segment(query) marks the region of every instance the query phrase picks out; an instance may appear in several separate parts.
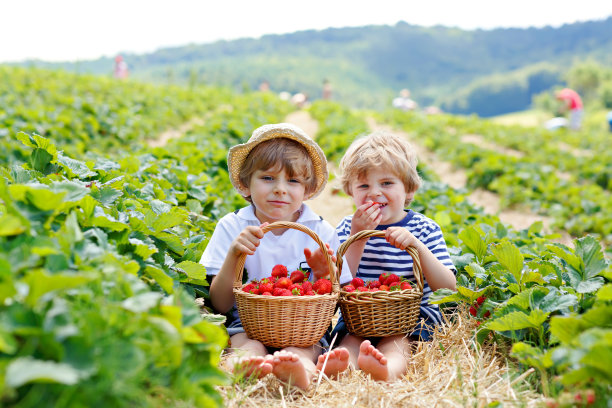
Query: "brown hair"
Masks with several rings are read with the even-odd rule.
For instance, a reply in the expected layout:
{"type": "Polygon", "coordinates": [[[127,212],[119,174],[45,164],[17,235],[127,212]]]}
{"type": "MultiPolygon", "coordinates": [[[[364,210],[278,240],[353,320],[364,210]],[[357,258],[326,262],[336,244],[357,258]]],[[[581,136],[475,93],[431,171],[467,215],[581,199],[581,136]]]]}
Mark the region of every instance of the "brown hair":
{"type": "Polygon", "coordinates": [[[350,182],[366,174],[372,167],[383,167],[390,170],[403,182],[407,195],[405,206],[411,203],[414,192],[421,186],[421,179],[417,171],[418,160],[415,152],[411,145],[404,139],[391,133],[382,131],[377,131],[370,134],[356,139],[349,147],[342,159],[340,165],[342,186],[344,191],[351,196],[350,182]]]}
{"type": "MultiPolygon", "coordinates": [[[[276,168],[283,169],[288,173],[289,177],[299,177],[303,179],[305,187],[305,197],[309,197],[317,188],[317,180],[315,176],[314,167],[311,156],[303,145],[293,140],[286,138],[275,138],[263,142],[254,147],[249,153],[244,162],[238,176],[241,184],[248,187],[250,184],[251,178],[256,170],[266,170],[276,168]]],[[[250,197],[244,197],[249,201],[251,201],[250,197]]]]}

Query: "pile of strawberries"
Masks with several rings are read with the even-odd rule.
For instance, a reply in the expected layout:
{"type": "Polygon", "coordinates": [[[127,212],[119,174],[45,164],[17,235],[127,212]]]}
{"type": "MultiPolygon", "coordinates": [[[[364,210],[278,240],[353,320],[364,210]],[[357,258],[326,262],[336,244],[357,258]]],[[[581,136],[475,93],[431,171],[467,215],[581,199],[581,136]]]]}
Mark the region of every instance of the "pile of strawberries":
{"type": "MultiPolygon", "coordinates": [[[[479,296],[476,301],[469,309],[469,313],[474,317],[478,317],[478,310],[482,304],[483,304],[486,299],[487,298],[483,296],[479,296]]],[[[484,314],[483,313],[481,318],[486,319],[491,316],[491,312],[487,309],[484,314]]],[[[478,320],[477,325],[479,325],[482,323],[478,320]]]]}
{"type": "Polygon", "coordinates": [[[346,292],[365,292],[388,291],[394,291],[409,290],[413,288],[411,283],[406,279],[395,274],[384,273],[379,276],[379,279],[365,282],[360,278],[353,278],[350,284],[343,287],[342,290],[346,292]]]}
{"type": "Polygon", "coordinates": [[[279,264],[272,268],[271,276],[258,280],[253,280],[241,289],[245,292],[259,295],[272,296],[307,296],[329,294],[332,292],[332,284],[328,279],[322,278],[313,283],[308,280],[309,273],[300,269],[294,271],[289,274],[286,266],[279,264]]]}

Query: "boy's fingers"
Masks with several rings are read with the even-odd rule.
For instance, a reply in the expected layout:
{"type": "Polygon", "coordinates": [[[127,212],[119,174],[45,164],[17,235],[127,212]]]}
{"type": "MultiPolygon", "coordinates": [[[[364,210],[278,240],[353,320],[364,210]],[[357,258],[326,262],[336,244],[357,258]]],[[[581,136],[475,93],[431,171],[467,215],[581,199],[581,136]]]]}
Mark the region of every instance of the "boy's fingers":
{"type": "Polygon", "coordinates": [[[307,260],[308,259],[312,256],[312,254],[309,248],[305,248],[304,250],[304,254],[307,260]]]}

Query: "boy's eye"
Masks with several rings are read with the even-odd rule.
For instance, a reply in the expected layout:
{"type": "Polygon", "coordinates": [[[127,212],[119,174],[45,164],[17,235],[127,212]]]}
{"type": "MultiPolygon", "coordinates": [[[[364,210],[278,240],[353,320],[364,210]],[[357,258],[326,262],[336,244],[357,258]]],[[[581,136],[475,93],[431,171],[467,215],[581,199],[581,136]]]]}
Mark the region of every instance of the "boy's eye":
{"type": "Polygon", "coordinates": [[[394,183],[391,181],[385,181],[381,184],[384,185],[391,185],[394,183]]]}
{"type": "Polygon", "coordinates": [[[299,183],[297,184],[301,183],[301,180],[296,178],[293,178],[288,180],[290,181],[288,182],[293,183],[299,183]]]}
{"type": "Polygon", "coordinates": [[[268,175],[265,175],[261,176],[261,179],[264,180],[269,181],[273,180],[273,177],[268,175]]]}
{"type": "Polygon", "coordinates": [[[363,189],[367,189],[369,186],[366,184],[361,184],[356,188],[363,189]]]}

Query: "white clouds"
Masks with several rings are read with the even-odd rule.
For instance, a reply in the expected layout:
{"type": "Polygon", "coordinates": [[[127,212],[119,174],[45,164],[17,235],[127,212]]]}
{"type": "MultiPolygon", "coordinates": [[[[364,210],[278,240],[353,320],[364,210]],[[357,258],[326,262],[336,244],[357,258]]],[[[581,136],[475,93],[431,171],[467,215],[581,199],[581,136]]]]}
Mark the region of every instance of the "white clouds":
{"type": "Polygon", "coordinates": [[[431,26],[438,24],[468,29],[481,28],[542,26],[605,18],[612,15],[612,2],[597,0],[584,0],[563,7],[558,0],[515,0],[508,2],[485,0],[433,0],[425,1],[403,0],[350,1],[318,0],[301,1],[277,0],[176,0],[172,1],[114,0],[97,1],[55,0],[21,0],[2,2],[0,6],[2,21],[0,25],[0,62],[30,58],[53,60],[87,59],[113,55],[119,52],[147,52],[162,47],[245,37],[257,37],[269,33],[286,33],[300,30],[375,24],[394,24],[401,19],[411,24],[431,26]]]}

